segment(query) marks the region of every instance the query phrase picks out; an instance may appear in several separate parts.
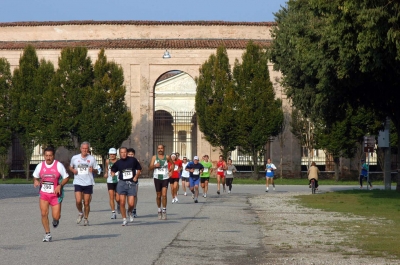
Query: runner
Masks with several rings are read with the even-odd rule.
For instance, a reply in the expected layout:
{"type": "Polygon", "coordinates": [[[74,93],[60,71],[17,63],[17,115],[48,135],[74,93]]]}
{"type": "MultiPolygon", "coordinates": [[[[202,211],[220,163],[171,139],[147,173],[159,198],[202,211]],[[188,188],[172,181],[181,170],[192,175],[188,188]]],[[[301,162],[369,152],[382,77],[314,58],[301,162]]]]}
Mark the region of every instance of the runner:
{"type": "Polygon", "coordinates": [[[204,155],[201,162],[204,168],[203,172],[200,177],[201,186],[203,191],[203,197],[206,198],[207,196],[209,179],[212,172],[213,171],[212,166],[212,162],[209,162],[209,157],[208,155],[204,155]]]}
{"type": "Polygon", "coordinates": [[[266,192],[268,192],[269,188],[269,180],[271,180],[271,184],[273,185],[273,190],[275,190],[275,186],[273,180],[274,176],[274,172],[277,168],[275,166],[271,161],[271,159],[267,159],[267,162],[265,170],[266,172],[266,192]]]}
{"type": "Polygon", "coordinates": [[[164,145],[157,145],[157,154],[152,157],[149,167],[149,170],[153,170],[153,176],[156,193],[156,201],[158,208],[158,219],[167,220],[167,214],[166,210],[167,204],[167,194],[169,179],[170,175],[172,175],[172,168],[168,170],[168,162],[172,161],[169,156],[164,154],[164,149],[165,149],[164,145]],[[161,204],[163,208],[161,210],[161,204]]]}
{"type": "MultiPolygon", "coordinates": [[[[182,166],[181,169],[179,172],[179,177],[177,189],[177,193],[175,194],[179,195],[179,186],[180,188],[179,181],[181,180],[182,172],[182,166]]],[[[176,153],[176,159],[178,162],[178,163],[182,164],[182,160],[180,158],[180,153],[176,152],[175,155],[176,153]]]]}
{"type": "Polygon", "coordinates": [[[117,194],[118,192],[120,198],[119,201],[121,213],[123,220],[122,227],[127,225],[127,213],[128,211],[130,223],[134,221],[133,213],[132,212],[135,204],[134,200],[136,195],[136,185],[137,181],[142,169],[138,161],[135,157],[127,157],[127,148],[122,146],[119,150],[120,158],[111,168],[111,175],[114,176],[116,172],[120,172],[118,175],[117,194]],[[128,209],[126,212],[125,205],[126,200],[128,200],[128,209]]]}
{"type": "MultiPolygon", "coordinates": [[[[134,199],[134,206],[133,211],[132,213],[134,218],[135,218],[139,217],[137,215],[137,208],[136,210],[138,199],[138,191],[139,183],[137,180],[136,187],[136,195],[134,199]]],[[[135,150],[132,148],[128,148],[128,152],[127,156],[130,157],[135,157],[135,150]]],[[[141,175],[141,172],[140,173],[141,175]]]]}
{"type": "Polygon", "coordinates": [[[198,203],[199,186],[200,180],[200,174],[203,173],[204,168],[202,164],[199,163],[199,159],[198,156],[194,156],[193,162],[186,166],[186,170],[190,172],[189,183],[190,181],[190,189],[193,195],[195,195],[191,197],[194,198],[194,203],[198,203]]]}
{"type": "Polygon", "coordinates": [[[120,213],[119,208],[119,196],[116,190],[117,185],[118,181],[118,171],[113,178],[113,176],[111,176],[111,168],[116,161],[118,160],[116,154],[117,156],[117,150],[114,148],[110,148],[109,151],[109,159],[105,161],[105,169],[104,178],[107,178],[107,186],[109,197],[109,202],[111,209],[112,212],[111,219],[116,219],[115,206],[115,201],[117,204],[118,213],[120,213]]]}
{"type": "Polygon", "coordinates": [[[230,194],[232,189],[233,177],[233,173],[237,172],[236,166],[232,165],[232,160],[230,159],[228,159],[228,161],[226,173],[226,184],[228,187],[229,188],[228,193],[230,194]]]}
{"type": "Polygon", "coordinates": [[[168,167],[172,170],[172,174],[170,178],[169,178],[171,186],[172,202],[172,203],[176,203],[179,202],[177,195],[179,184],[179,175],[180,171],[182,168],[182,163],[179,159],[178,161],[177,158],[176,154],[171,154],[171,162],[168,163],[168,167]]]}
{"type": "Polygon", "coordinates": [[[53,219],[52,224],[55,229],[58,226],[61,215],[61,206],[64,195],[63,186],[67,184],[69,179],[69,176],[63,164],[54,159],[55,155],[55,150],[48,146],[44,151],[44,157],[45,161],[37,165],[33,174],[34,180],[34,186],[35,188],[40,186],[39,199],[39,205],[40,207],[42,224],[45,231],[45,235],[42,242],[49,242],[53,240],[50,232],[49,220],[48,216],[49,212],[49,206],[51,205],[53,219]]]}
{"type": "Polygon", "coordinates": [[[226,168],[226,163],[223,159],[223,156],[221,155],[219,156],[219,160],[217,163],[217,194],[220,194],[220,184],[222,181],[223,188],[223,192],[226,192],[225,183],[225,171],[227,167],[226,168]]]}
{"type": "Polygon", "coordinates": [[[90,210],[90,206],[91,196],[93,193],[93,189],[94,181],[93,174],[96,174],[98,166],[96,161],[93,156],[88,154],[91,145],[87,142],[82,142],[80,148],[81,153],[76,155],[71,158],[69,169],[74,175],[74,182],[73,180],[76,201],[76,205],[78,212],[77,224],[79,224],[84,217],[84,226],[88,226],[89,224],[88,218],[90,210]],[[82,211],[82,194],[83,192],[84,208],[84,214],[82,211]]]}
{"type": "Polygon", "coordinates": [[[190,163],[187,161],[187,157],[183,157],[182,166],[182,187],[184,192],[184,196],[187,196],[186,187],[189,187],[189,175],[190,175],[188,171],[186,171],[186,166],[190,163]]]}

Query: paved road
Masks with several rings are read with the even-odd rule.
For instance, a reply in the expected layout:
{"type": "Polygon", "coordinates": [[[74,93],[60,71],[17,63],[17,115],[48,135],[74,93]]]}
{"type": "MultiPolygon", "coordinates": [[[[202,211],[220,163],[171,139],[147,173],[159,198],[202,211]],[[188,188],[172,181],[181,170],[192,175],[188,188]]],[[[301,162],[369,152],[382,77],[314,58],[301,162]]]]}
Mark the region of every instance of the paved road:
{"type": "MultiPolygon", "coordinates": [[[[66,186],[66,195],[62,208],[62,216],[59,227],[52,229],[53,243],[42,243],[44,232],[41,224],[38,202],[38,190],[31,185],[0,185],[0,214],[1,218],[0,233],[0,264],[42,264],[120,264],[128,262],[133,264],[256,264],[261,262],[258,258],[263,252],[268,251],[261,243],[261,233],[256,214],[247,200],[251,196],[273,196],[274,192],[291,192],[309,189],[305,186],[278,186],[276,191],[266,193],[263,185],[234,185],[233,194],[216,195],[216,185],[211,184],[209,195],[206,199],[201,197],[196,205],[190,196],[179,195],[180,200],[179,204],[172,204],[168,193],[168,220],[164,221],[158,220],[154,188],[151,179],[140,180],[138,211],[139,217],[135,219],[134,223],[126,227],[121,226],[122,221],[119,214],[117,221],[110,219],[106,184],[95,185],[89,220],[91,225],[87,227],[76,224],[77,210],[76,211],[72,184],[66,186]]],[[[323,187],[324,191],[356,188],[347,186],[323,187]]]]}

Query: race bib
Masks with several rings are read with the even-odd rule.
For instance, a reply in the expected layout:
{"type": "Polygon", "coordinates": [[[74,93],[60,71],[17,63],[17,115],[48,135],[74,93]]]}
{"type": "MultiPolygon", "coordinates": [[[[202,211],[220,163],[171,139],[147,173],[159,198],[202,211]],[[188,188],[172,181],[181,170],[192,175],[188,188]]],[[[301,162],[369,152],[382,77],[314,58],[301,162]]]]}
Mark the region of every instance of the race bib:
{"type": "Polygon", "coordinates": [[[218,172],[223,172],[223,169],[218,168],[218,172]]]}
{"type": "Polygon", "coordinates": [[[199,169],[194,169],[193,175],[199,175],[199,169]]]}
{"type": "Polygon", "coordinates": [[[210,170],[208,168],[204,168],[203,173],[206,173],[210,170]]]}
{"type": "Polygon", "coordinates": [[[227,174],[231,175],[232,174],[232,170],[227,170],[227,174]]]}
{"type": "Polygon", "coordinates": [[[166,172],[166,168],[157,168],[156,170],[156,174],[160,175],[164,175],[166,172]]]}
{"type": "Polygon", "coordinates": [[[50,182],[43,182],[41,187],[41,191],[47,193],[54,193],[54,183],[50,182]]]}
{"type": "Polygon", "coordinates": [[[177,171],[178,169],[178,165],[175,165],[174,167],[174,171],[177,171]]]}
{"type": "Polygon", "coordinates": [[[88,175],[89,173],[89,166],[86,164],[79,164],[77,168],[78,172],[78,175],[88,175]]]}
{"type": "Polygon", "coordinates": [[[132,170],[128,169],[127,169],[125,170],[124,170],[122,174],[123,175],[123,179],[125,180],[134,178],[133,177],[133,173],[132,170]]]}

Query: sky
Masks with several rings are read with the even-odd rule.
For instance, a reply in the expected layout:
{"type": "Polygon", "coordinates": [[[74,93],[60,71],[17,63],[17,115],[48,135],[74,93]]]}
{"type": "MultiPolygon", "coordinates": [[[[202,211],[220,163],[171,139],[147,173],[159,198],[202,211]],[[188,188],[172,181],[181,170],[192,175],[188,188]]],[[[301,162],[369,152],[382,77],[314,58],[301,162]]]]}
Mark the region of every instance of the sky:
{"type": "Polygon", "coordinates": [[[93,20],[98,21],[121,20],[140,20],[163,21],[185,21],[208,20],[235,21],[260,22],[274,21],[274,13],[286,5],[286,0],[171,0],[167,1],[155,0],[51,0],[1,0],[1,9],[0,22],[43,21],[93,20]]]}

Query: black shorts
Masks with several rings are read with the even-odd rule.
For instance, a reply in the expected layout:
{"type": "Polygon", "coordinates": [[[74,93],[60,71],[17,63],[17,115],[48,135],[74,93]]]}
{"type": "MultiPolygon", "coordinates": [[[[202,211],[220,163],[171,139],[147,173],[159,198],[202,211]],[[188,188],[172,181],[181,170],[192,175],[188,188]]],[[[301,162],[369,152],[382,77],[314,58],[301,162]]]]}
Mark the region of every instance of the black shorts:
{"type": "Polygon", "coordinates": [[[169,180],[170,179],[159,180],[161,179],[155,179],[154,177],[154,183],[156,191],[157,192],[161,192],[163,187],[168,188],[169,180]]]}
{"type": "Polygon", "coordinates": [[[209,177],[200,177],[200,181],[201,183],[205,183],[205,181],[209,181],[209,177]]]}
{"type": "Polygon", "coordinates": [[[116,191],[117,185],[117,183],[107,183],[107,186],[108,190],[112,190],[116,191]]]}
{"type": "Polygon", "coordinates": [[[78,185],[74,185],[74,191],[77,192],[83,192],[85,194],[93,194],[93,185],[85,186],[78,185]]]}
{"type": "Polygon", "coordinates": [[[189,177],[183,177],[182,175],[182,181],[184,181],[188,182],[189,181],[189,177]]]}
{"type": "Polygon", "coordinates": [[[179,182],[179,178],[169,178],[169,183],[172,184],[176,182],[179,182]]]}

